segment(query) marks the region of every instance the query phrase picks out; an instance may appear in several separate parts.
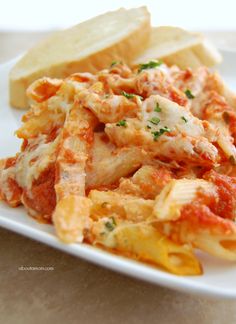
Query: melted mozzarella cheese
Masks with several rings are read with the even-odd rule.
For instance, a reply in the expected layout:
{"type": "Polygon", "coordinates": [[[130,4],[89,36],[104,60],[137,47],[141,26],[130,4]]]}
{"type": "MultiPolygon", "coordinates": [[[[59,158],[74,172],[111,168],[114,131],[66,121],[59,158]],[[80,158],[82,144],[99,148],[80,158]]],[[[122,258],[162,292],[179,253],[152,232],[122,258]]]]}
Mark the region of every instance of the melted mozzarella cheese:
{"type": "Polygon", "coordinates": [[[34,180],[38,178],[42,171],[46,169],[49,165],[55,161],[56,157],[55,153],[57,146],[58,139],[53,142],[45,143],[45,136],[41,135],[40,137],[31,141],[33,143],[38,146],[32,150],[26,150],[19,154],[15,168],[15,174],[17,183],[23,188],[30,189],[34,180]]]}

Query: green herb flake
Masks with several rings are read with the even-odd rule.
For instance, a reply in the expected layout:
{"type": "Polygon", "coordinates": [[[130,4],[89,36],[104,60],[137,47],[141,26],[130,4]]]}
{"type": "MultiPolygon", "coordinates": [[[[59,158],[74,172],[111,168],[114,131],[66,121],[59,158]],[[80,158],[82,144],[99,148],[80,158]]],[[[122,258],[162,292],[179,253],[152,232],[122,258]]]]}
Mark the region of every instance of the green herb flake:
{"type": "Polygon", "coordinates": [[[142,70],[148,69],[151,69],[159,66],[163,63],[160,59],[159,61],[151,61],[147,63],[141,64],[140,65],[138,71],[139,74],[142,70]]]}
{"type": "Polygon", "coordinates": [[[156,105],[154,109],[155,112],[161,112],[162,110],[159,105],[159,103],[156,103],[156,105]]]}
{"type": "Polygon", "coordinates": [[[131,94],[124,91],[122,91],[121,94],[122,95],[126,97],[127,99],[131,99],[135,97],[135,94],[131,94]]]}
{"type": "Polygon", "coordinates": [[[185,92],[185,96],[186,95],[188,99],[193,99],[196,97],[192,94],[191,90],[187,89],[185,92]]]}
{"type": "Polygon", "coordinates": [[[112,231],[113,231],[116,226],[117,225],[115,220],[113,216],[110,220],[105,223],[105,226],[107,230],[111,232],[112,231]]]}
{"type": "Polygon", "coordinates": [[[167,132],[168,132],[172,131],[166,126],[162,128],[158,131],[152,132],[153,136],[153,140],[156,141],[157,141],[158,138],[162,135],[167,132]]]}
{"type": "Polygon", "coordinates": [[[132,99],[136,97],[140,98],[140,100],[144,100],[144,98],[142,96],[130,93],[128,93],[124,91],[122,91],[121,94],[122,95],[126,97],[128,99],[132,99]]]}
{"type": "Polygon", "coordinates": [[[105,94],[105,97],[106,99],[110,97],[110,94],[105,94]]]}
{"type": "Polygon", "coordinates": [[[119,64],[123,65],[123,62],[121,61],[112,61],[111,66],[110,64],[110,68],[116,65],[117,64],[119,64]]]}
{"type": "Polygon", "coordinates": [[[229,158],[229,162],[233,165],[236,165],[236,160],[235,156],[231,155],[229,158]]]}
{"type": "Polygon", "coordinates": [[[149,129],[151,129],[151,126],[149,125],[145,126],[149,129]]]}
{"type": "Polygon", "coordinates": [[[112,67],[118,63],[117,61],[112,61],[111,65],[109,66],[112,67]]]}
{"type": "Polygon", "coordinates": [[[153,117],[149,120],[148,121],[155,125],[158,125],[160,121],[161,120],[157,117],[153,117]]]}
{"type": "Polygon", "coordinates": [[[119,126],[126,127],[127,127],[127,123],[126,120],[122,120],[118,122],[117,121],[116,126],[118,126],[121,127],[119,126]]]}
{"type": "Polygon", "coordinates": [[[186,124],[188,121],[183,115],[181,118],[186,124]]]}
{"type": "Polygon", "coordinates": [[[224,112],[223,112],[222,116],[226,124],[229,124],[230,120],[230,114],[226,111],[224,112]]]}

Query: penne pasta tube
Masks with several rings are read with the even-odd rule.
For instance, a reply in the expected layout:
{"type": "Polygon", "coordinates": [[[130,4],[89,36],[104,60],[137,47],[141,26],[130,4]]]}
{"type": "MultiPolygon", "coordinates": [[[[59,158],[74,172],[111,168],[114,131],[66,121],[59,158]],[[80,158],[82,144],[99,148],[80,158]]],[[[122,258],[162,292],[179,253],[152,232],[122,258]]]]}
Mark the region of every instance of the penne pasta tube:
{"type": "Polygon", "coordinates": [[[105,247],[116,251],[120,253],[144,262],[150,263],[156,266],[161,267],[177,275],[198,275],[202,273],[201,265],[193,253],[190,247],[177,244],[171,241],[151,226],[143,223],[139,224],[133,224],[119,225],[113,230],[108,232],[108,234],[101,234],[96,236],[94,243],[99,244],[105,247]]]}
{"type": "Polygon", "coordinates": [[[52,129],[57,129],[63,125],[65,120],[65,113],[61,112],[56,113],[47,109],[45,109],[38,114],[34,116],[33,116],[28,120],[15,132],[18,137],[24,139],[28,139],[33,138],[39,135],[40,134],[50,134],[52,131],[52,129]]]}
{"type": "Polygon", "coordinates": [[[103,84],[101,82],[97,82],[89,89],[85,89],[78,94],[78,99],[81,104],[85,107],[89,109],[102,123],[111,123],[118,122],[126,117],[135,117],[140,109],[141,100],[137,97],[133,96],[135,100],[131,100],[127,99],[124,95],[115,95],[111,94],[106,96],[103,88],[103,84]]]}
{"type": "Polygon", "coordinates": [[[28,88],[26,92],[27,97],[32,100],[37,102],[40,103],[46,100],[55,95],[58,90],[59,90],[63,83],[63,80],[59,79],[44,77],[42,78],[37,80],[32,83],[28,88]]]}
{"type": "Polygon", "coordinates": [[[138,170],[136,172],[131,178],[121,178],[118,191],[122,194],[128,194],[136,196],[147,199],[155,199],[155,198],[172,178],[173,176],[170,170],[166,168],[159,165],[155,166],[148,165],[144,165],[138,170]]]}
{"type": "Polygon", "coordinates": [[[105,216],[115,216],[122,219],[130,220],[134,222],[138,222],[143,221],[149,218],[152,213],[154,201],[150,200],[146,200],[142,198],[135,197],[128,195],[122,195],[116,192],[109,191],[105,191],[91,190],[88,196],[92,200],[91,215],[92,219],[97,219],[101,218],[105,216]]]}
{"type": "Polygon", "coordinates": [[[68,114],[61,134],[56,164],[57,172],[57,180],[55,186],[58,201],[63,197],[71,194],[75,194],[83,196],[85,195],[85,168],[89,153],[89,149],[93,141],[93,128],[96,123],[95,117],[88,111],[75,102],[68,114]]]}
{"type": "Polygon", "coordinates": [[[195,247],[207,252],[210,254],[227,260],[236,261],[236,224],[230,220],[224,219],[212,213],[208,207],[195,202],[185,206],[182,210],[180,219],[174,221],[160,222],[156,221],[153,223],[155,227],[165,235],[177,243],[184,244],[184,243],[191,244],[195,247]]]}
{"type": "Polygon", "coordinates": [[[58,236],[65,242],[82,242],[83,238],[83,232],[89,221],[90,200],[85,197],[85,169],[88,156],[89,146],[93,138],[93,128],[96,123],[95,117],[88,111],[76,103],[75,103],[68,114],[63,128],[59,145],[59,150],[56,163],[57,173],[57,177],[55,187],[57,203],[53,216],[53,221],[55,225],[58,236]]]}
{"type": "Polygon", "coordinates": [[[90,223],[89,218],[91,202],[88,198],[79,196],[71,195],[63,198],[57,203],[55,210],[53,214],[53,220],[58,237],[64,242],[67,243],[82,242],[84,237],[84,231],[89,228],[90,223]]]}
{"type": "Polygon", "coordinates": [[[161,192],[156,198],[153,212],[153,216],[157,218],[159,222],[160,221],[176,220],[180,217],[181,209],[184,205],[191,203],[197,196],[198,193],[203,192],[214,193],[215,188],[214,184],[204,180],[200,179],[181,179],[179,180],[171,180],[164,188],[161,192]]]}
{"type": "Polygon", "coordinates": [[[86,166],[86,189],[93,189],[101,187],[105,187],[113,184],[117,184],[121,177],[125,177],[138,169],[146,156],[145,152],[141,149],[137,147],[125,148],[118,148],[110,143],[107,143],[108,139],[103,133],[94,134],[94,139],[93,144],[90,150],[92,157],[88,162],[86,166]]]}

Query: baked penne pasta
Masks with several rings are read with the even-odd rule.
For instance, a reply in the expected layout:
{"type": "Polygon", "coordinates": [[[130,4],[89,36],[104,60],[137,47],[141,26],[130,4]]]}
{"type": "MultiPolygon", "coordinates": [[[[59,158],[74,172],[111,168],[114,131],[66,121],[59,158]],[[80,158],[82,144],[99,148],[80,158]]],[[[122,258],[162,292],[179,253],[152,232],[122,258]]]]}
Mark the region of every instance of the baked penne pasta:
{"type": "Polygon", "coordinates": [[[150,61],[133,69],[120,62],[113,62],[110,67],[95,74],[78,72],[64,79],[43,78],[34,82],[27,91],[31,104],[30,110],[22,117],[22,124],[15,134],[24,141],[20,151],[16,156],[0,160],[0,198],[12,207],[23,204],[30,215],[41,221],[53,224],[59,238],[65,243],[84,242],[157,266],[178,275],[200,275],[203,269],[194,254],[195,248],[224,259],[236,261],[236,168],[236,127],[235,96],[227,88],[218,76],[204,67],[182,70],[175,66],[170,67],[158,61],[150,61]]]}

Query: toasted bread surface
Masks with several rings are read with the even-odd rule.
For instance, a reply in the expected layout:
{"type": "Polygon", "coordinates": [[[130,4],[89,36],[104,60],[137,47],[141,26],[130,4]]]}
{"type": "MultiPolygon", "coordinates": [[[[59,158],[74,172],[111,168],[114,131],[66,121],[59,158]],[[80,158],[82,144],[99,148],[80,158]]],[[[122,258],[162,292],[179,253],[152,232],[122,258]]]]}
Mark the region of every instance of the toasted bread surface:
{"type": "Polygon", "coordinates": [[[210,67],[221,62],[221,55],[201,34],[189,32],[177,27],[164,26],[162,27],[153,27],[148,47],[143,53],[134,60],[133,64],[136,65],[154,59],[163,59],[167,64],[171,65],[175,64],[184,69],[188,67],[192,68],[196,68],[202,65],[210,67]]]}

